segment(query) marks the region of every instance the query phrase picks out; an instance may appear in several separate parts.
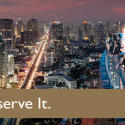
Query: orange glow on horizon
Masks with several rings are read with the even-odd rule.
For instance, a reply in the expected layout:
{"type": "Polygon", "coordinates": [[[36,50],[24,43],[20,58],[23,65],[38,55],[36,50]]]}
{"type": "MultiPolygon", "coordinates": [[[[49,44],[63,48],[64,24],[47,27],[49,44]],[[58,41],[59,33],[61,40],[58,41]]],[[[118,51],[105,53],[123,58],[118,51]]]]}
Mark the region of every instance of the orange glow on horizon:
{"type": "Polygon", "coordinates": [[[87,21],[82,22],[85,23],[87,23],[87,21]]]}

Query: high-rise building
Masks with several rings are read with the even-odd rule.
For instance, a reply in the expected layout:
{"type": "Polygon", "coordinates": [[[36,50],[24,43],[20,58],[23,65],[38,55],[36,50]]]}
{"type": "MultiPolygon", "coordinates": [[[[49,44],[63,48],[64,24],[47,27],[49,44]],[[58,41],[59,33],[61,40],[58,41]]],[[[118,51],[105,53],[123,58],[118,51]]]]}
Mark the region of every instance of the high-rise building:
{"type": "Polygon", "coordinates": [[[19,18],[17,22],[17,35],[21,35],[22,22],[21,18],[19,18]]]}
{"type": "Polygon", "coordinates": [[[54,49],[55,56],[56,60],[60,60],[60,64],[64,62],[63,61],[64,48],[63,33],[63,24],[60,22],[54,22],[54,23],[50,29],[50,40],[53,39],[54,49]]]}
{"type": "Polygon", "coordinates": [[[46,50],[44,53],[44,65],[45,67],[52,66],[54,62],[54,52],[50,51],[51,50],[46,50]]]}
{"type": "Polygon", "coordinates": [[[99,21],[99,25],[98,29],[99,27],[98,34],[99,32],[98,37],[98,44],[101,44],[102,42],[102,36],[104,33],[104,29],[103,22],[99,21]]]}
{"type": "Polygon", "coordinates": [[[75,37],[75,41],[82,41],[83,37],[82,39],[82,30],[80,26],[76,26],[75,37]]]}
{"type": "Polygon", "coordinates": [[[25,32],[21,34],[21,43],[24,43],[25,46],[31,46],[35,44],[36,44],[37,41],[39,41],[39,34],[38,27],[38,23],[36,19],[30,19],[29,21],[28,19],[27,25],[27,29],[28,30],[24,31],[25,32]]]}
{"type": "Polygon", "coordinates": [[[14,26],[14,45],[15,47],[20,46],[21,38],[21,32],[25,31],[24,30],[24,26],[20,17],[16,22],[16,24],[14,26]]]}
{"type": "Polygon", "coordinates": [[[90,35],[90,43],[94,43],[94,35],[90,35]]]}
{"type": "Polygon", "coordinates": [[[38,31],[38,23],[36,19],[30,19],[29,21],[28,19],[27,26],[27,31],[38,31]]]}
{"type": "Polygon", "coordinates": [[[69,36],[69,26],[65,25],[63,29],[64,33],[64,36],[67,37],[69,36]]]}
{"type": "Polygon", "coordinates": [[[13,75],[14,73],[14,55],[10,54],[8,54],[7,59],[7,75],[13,75]]]}
{"type": "Polygon", "coordinates": [[[87,25],[88,25],[87,29],[88,28],[87,34],[88,33],[87,35],[89,36],[91,32],[92,28],[92,24],[91,21],[88,21],[87,25]]]}
{"type": "Polygon", "coordinates": [[[99,33],[100,35],[104,34],[104,31],[103,22],[99,21],[99,33]]]}
{"type": "Polygon", "coordinates": [[[122,33],[123,32],[122,29],[123,22],[119,22],[118,25],[118,33],[122,33]]]}
{"type": "Polygon", "coordinates": [[[63,24],[59,22],[55,22],[52,26],[50,30],[52,34],[52,37],[57,40],[61,35],[63,38],[63,24]]]}
{"type": "Polygon", "coordinates": [[[52,36],[54,39],[54,43],[55,47],[54,51],[55,49],[55,54],[59,56],[60,57],[62,57],[63,53],[63,46],[64,48],[63,43],[63,24],[61,23],[54,23],[51,28],[53,34],[52,35],[54,36],[52,36]]]}
{"type": "Polygon", "coordinates": [[[38,33],[37,31],[32,32],[34,31],[23,31],[25,32],[21,32],[21,44],[25,46],[31,46],[35,44],[36,44],[37,40],[37,38],[38,36],[39,38],[38,33]]]}
{"type": "Polygon", "coordinates": [[[0,87],[2,87],[2,88],[7,86],[7,42],[2,40],[2,36],[1,38],[2,34],[1,33],[0,38],[0,87]]]}
{"type": "Polygon", "coordinates": [[[39,24],[39,31],[41,38],[44,34],[44,22],[42,20],[39,24]]]}
{"type": "Polygon", "coordinates": [[[7,50],[10,51],[11,51],[11,50],[13,46],[13,20],[11,19],[0,19],[0,32],[2,33],[2,37],[3,41],[6,41],[7,45],[7,50]]]}
{"type": "Polygon", "coordinates": [[[107,32],[109,33],[111,30],[111,26],[110,22],[107,22],[107,32]]]}
{"type": "Polygon", "coordinates": [[[84,34],[87,34],[87,25],[88,27],[87,21],[84,21],[83,24],[83,28],[84,34]]]}

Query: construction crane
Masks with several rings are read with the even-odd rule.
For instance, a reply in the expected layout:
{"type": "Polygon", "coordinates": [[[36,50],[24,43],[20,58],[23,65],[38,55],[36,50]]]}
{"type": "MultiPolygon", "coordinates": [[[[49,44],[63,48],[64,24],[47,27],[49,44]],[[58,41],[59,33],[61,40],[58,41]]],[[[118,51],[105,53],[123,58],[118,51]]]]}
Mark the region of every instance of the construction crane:
{"type": "Polygon", "coordinates": [[[55,13],[56,22],[57,20],[58,22],[58,19],[55,13]]]}

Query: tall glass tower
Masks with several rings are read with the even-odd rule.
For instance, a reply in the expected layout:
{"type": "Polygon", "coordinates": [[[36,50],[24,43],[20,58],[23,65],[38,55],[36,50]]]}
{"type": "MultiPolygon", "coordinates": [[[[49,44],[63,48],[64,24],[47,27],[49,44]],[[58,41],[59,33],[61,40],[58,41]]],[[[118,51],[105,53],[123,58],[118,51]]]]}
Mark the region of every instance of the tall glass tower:
{"type": "Polygon", "coordinates": [[[7,85],[7,46],[6,41],[3,41],[1,35],[3,34],[0,34],[0,88],[6,87],[7,85]]]}

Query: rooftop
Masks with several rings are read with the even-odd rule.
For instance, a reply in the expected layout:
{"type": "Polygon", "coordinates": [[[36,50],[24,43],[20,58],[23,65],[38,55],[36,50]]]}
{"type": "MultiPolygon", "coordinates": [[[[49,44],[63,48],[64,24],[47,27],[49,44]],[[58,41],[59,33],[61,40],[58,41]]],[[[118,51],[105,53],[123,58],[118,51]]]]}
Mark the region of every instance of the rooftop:
{"type": "Polygon", "coordinates": [[[34,88],[37,89],[52,89],[54,88],[49,85],[35,85],[34,88]]]}
{"type": "Polygon", "coordinates": [[[48,76],[45,77],[58,77],[59,76],[64,78],[69,81],[76,81],[76,80],[67,75],[63,73],[61,73],[58,71],[54,71],[53,74],[52,74],[48,76]]]}

